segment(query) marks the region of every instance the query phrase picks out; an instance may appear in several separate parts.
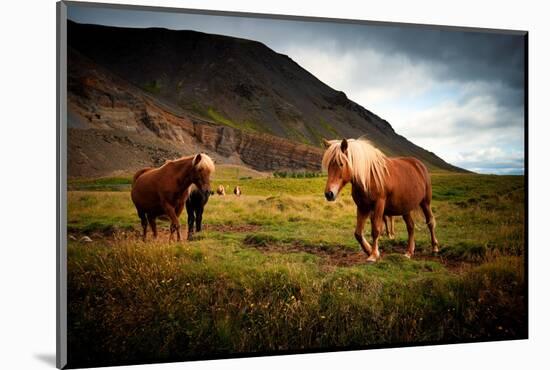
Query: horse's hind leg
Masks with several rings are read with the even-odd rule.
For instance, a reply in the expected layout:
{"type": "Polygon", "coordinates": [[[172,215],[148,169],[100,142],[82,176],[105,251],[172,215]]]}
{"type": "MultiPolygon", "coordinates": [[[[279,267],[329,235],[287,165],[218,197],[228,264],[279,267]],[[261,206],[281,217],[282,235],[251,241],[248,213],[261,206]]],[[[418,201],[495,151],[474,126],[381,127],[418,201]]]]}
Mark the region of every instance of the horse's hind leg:
{"type": "Polygon", "coordinates": [[[390,231],[388,223],[389,217],[390,216],[384,216],[384,223],[385,227],[386,235],[389,239],[390,236],[390,231]]]}
{"type": "Polygon", "coordinates": [[[156,218],[151,216],[148,216],[148,218],[149,224],[153,233],[153,236],[156,240],[158,233],[157,235],[157,231],[156,218]]]}
{"type": "Polygon", "coordinates": [[[395,239],[394,223],[394,219],[393,216],[384,216],[384,221],[386,232],[386,236],[391,239],[395,239]]]}
{"type": "Polygon", "coordinates": [[[411,258],[413,256],[415,247],[414,234],[414,221],[410,213],[408,213],[402,216],[406,224],[408,235],[408,247],[407,251],[404,255],[408,258],[411,258]]]}
{"type": "Polygon", "coordinates": [[[178,233],[177,234],[177,242],[181,241],[180,230],[180,226],[178,218],[175,211],[175,208],[173,207],[168,203],[164,203],[163,208],[166,214],[170,219],[171,223],[170,228],[170,235],[169,240],[171,243],[174,232],[178,233]]]}
{"type": "Polygon", "coordinates": [[[142,239],[144,242],[146,241],[147,227],[148,222],[147,219],[145,212],[138,211],[138,215],[141,221],[141,223],[143,230],[142,239]]]}
{"type": "Polygon", "coordinates": [[[428,226],[430,232],[432,248],[433,253],[438,253],[439,251],[438,247],[439,245],[438,241],[436,238],[435,234],[435,230],[436,222],[432,212],[430,203],[428,202],[422,202],[421,205],[422,210],[425,216],[426,222],[428,226]]]}

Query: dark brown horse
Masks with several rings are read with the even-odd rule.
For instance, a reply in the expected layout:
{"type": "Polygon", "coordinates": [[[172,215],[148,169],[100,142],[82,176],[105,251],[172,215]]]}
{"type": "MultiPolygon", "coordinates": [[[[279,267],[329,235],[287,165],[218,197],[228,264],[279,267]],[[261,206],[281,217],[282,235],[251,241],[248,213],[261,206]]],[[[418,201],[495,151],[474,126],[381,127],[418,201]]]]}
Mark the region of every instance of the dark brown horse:
{"type": "Polygon", "coordinates": [[[187,198],[185,203],[185,207],[187,211],[188,217],[188,234],[187,239],[192,241],[194,229],[195,229],[197,233],[201,231],[202,227],[202,217],[204,210],[205,206],[208,201],[210,196],[215,193],[212,191],[205,192],[200,190],[193,185],[191,185],[188,190],[189,194],[187,198]]]}
{"type": "Polygon", "coordinates": [[[411,157],[389,158],[369,143],[366,139],[361,138],[357,140],[340,140],[324,141],[327,149],[324,154],[322,163],[324,168],[328,170],[328,178],[325,190],[325,196],[327,200],[334,201],[341,190],[347,183],[351,182],[352,188],[352,196],[357,206],[357,221],[355,233],[355,237],[368,257],[368,261],[373,262],[380,258],[378,243],[382,228],[384,216],[402,216],[406,224],[408,233],[408,248],[405,256],[409,258],[414,254],[414,221],[410,213],[418,207],[422,208],[430,233],[433,252],[438,252],[438,242],[435,235],[435,219],[431,210],[432,190],[430,176],[426,167],[421,161],[411,157]],[[372,227],[373,247],[362,236],[366,221],[370,217],[372,227]]]}
{"type": "Polygon", "coordinates": [[[198,154],[193,156],[184,157],[177,160],[169,161],[159,168],[146,168],[139,171],[134,175],[131,196],[138,213],[143,229],[143,240],[146,241],[147,225],[150,224],[155,239],[157,235],[156,218],[165,215],[170,219],[170,242],[174,232],[177,232],[177,240],[181,241],[179,217],[183,210],[185,202],[189,194],[189,188],[192,183],[202,192],[210,192],[210,176],[215,167],[211,158],[205,154],[198,154]]]}

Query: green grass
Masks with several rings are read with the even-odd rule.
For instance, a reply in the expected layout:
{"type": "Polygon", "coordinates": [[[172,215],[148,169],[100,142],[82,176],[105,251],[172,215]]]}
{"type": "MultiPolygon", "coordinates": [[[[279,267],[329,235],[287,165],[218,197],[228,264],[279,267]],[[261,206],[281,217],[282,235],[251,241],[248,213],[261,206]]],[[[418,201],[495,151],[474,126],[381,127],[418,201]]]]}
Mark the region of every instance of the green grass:
{"type": "MultiPolygon", "coordinates": [[[[336,139],[341,137],[341,136],[335,128],[328,122],[323,118],[320,118],[319,122],[323,128],[326,132],[330,133],[329,139],[336,139]]],[[[321,143],[322,145],[322,137],[318,137],[320,145],[321,143]]]]}
{"type": "MultiPolygon", "coordinates": [[[[285,131],[287,135],[287,137],[291,137],[303,144],[316,145],[317,143],[312,142],[310,139],[305,136],[302,132],[297,129],[296,130],[295,124],[290,123],[286,123],[284,126],[285,131]]],[[[307,125],[305,129],[308,129],[307,125]]]]}
{"type": "MultiPolygon", "coordinates": [[[[241,186],[244,196],[211,196],[204,215],[204,230],[195,241],[169,244],[164,230],[157,241],[141,242],[137,237],[140,226],[127,189],[112,187],[125,181],[119,178],[72,181],[69,196],[68,222],[70,234],[92,236],[93,243],[70,241],[68,250],[69,292],[69,347],[73,363],[82,365],[188,359],[240,353],[301,350],[416,342],[519,338],[526,336],[526,319],[524,271],[524,198],[523,177],[443,174],[433,174],[434,201],[433,206],[438,225],[436,231],[442,245],[440,257],[431,257],[428,234],[420,214],[414,215],[419,227],[416,231],[417,255],[411,261],[401,256],[406,244],[406,229],[401,219],[396,222],[397,240],[382,239],[383,260],[373,265],[366,264],[353,235],[355,223],[355,207],[348,187],[335,203],[327,203],[322,196],[326,178],[266,178],[256,172],[244,175],[236,167],[217,172],[212,185],[241,186]],[[92,192],[82,186],[90,184],[98,186],[92,192]]],[[[161,230],[169,225],[161,220],[161,230]]]]}
{"type": "Polygon", "coordinates": [[[132,176],[128,176],[124,177],[107,177],[88,179],[79,178],[69,179],[68,182],[68,186],[69,190],[89,190],[110,191],[125,190],[130,188],[132,181],[132,176]]]}
{"type": "Polygon", "coordinates": [[[268,133],[272,132],[266,127],[258,123],[253,121],[247,120],[240,122],[236,122],[228,118],[221,113],[217,111],[213,108],[209,108],[206,113],[208,117],[217,123],[223,125],[236,129],[246,131],[253,132],[268,133]]]}

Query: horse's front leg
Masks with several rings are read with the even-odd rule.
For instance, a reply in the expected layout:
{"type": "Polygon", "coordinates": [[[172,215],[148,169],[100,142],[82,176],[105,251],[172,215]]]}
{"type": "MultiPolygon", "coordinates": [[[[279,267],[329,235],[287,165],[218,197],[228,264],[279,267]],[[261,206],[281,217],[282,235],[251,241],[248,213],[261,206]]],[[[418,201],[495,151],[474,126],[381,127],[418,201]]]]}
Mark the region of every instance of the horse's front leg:
{"type": "Polygon", "coordinates": [[[366,221],[369,215],[369,212],[364,212],[357,208],[357,218],[356,229],[354,234],[356,239],[359,243],[364,252],[369,256],[372,252],[372,248],[371,246],[364,237],[363,233],[366,221]]]}
{"type": "Polygon", "coordinates": [[[189,207],[185,207],[187,208],[188,220],[188,234],[187,238],[188,240],[192,240],[193,236],[193,229],[195,221],[195,217],[193,208],[190,205],[189,207]]]}
{"type": "Polygon", "coordinates": [[[202,229],[202,222],[203,208],[200,207],[197,211],[196,220],[196,228],[197,232],[200,232],[202,229]]]}
{"type": "Polygon", "coordinates": [[[372,253],[366,261],[373,262],[377,261],[380,257],[379,246],[379,239],[382,232],[383,220],[384,216],[383,214],[385,206],[384,200],[378,200],[371,215],[371,220],[373,243],[373,248],[372,253]]]}

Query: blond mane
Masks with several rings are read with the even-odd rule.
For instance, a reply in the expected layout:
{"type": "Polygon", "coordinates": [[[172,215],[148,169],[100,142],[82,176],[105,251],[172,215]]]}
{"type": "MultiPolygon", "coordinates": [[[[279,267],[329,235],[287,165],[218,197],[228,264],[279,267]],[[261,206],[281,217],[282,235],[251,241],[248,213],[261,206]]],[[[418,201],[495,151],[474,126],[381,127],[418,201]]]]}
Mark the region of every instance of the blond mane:
{"type": "Polygon", "coordinates": [[[384,185],[386,176],[388,172],[386,162],[386,157],[380,150],[375,147],[367,140],[363,138],[356,139],[347,139],[348,146],[346,154],[341,151],[341,140],[335,140],[327,141],[330,145],[325,152],[322,161],[322,165],[323,169],[328,170],[330,163],[334,161],[348,167],[351,173],[353,183],[362,187],[365,191],[369,191],[369,187],[372,181],[377,189],[382,189],[384,185]]]}
{"type": "MultiPolygon", "coordinates": [[[[214,162],[207,154],[203,153],[201,153],[201,159],[199,163],[197,164],[196,168],[199,169],[204,169],[208,171],[209,173],[213,173],[215,170],[215,166],[214,162]]],[[[196,154],[193,158],[193,161],[196,156],[196,154]]]]}
{"type": "MultiPolygon", "coordinates": [[[[204,169],[211,173],[215,172],[215,165],[213,160],[208,155],[204,153],[200,153],[201,157],[201,161],[197,164],[196,168],[200,170],[200,169],[204,169]]],[[[164,164],[160,167],[163,167],[172,162],[179,162],[190,161],[188,160],[194,161],[196,157],[198,154],[196,155],[187,156],[174,160],[166,160],[164,164]]]]}

